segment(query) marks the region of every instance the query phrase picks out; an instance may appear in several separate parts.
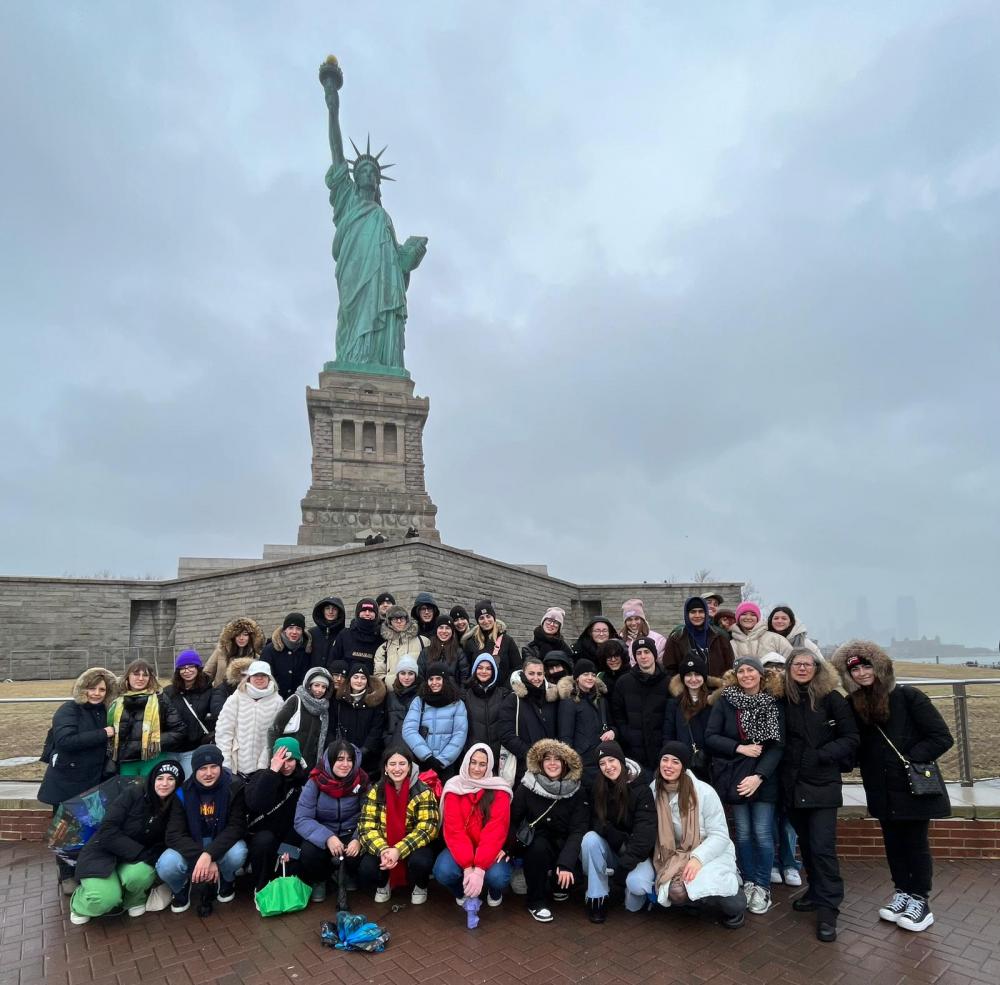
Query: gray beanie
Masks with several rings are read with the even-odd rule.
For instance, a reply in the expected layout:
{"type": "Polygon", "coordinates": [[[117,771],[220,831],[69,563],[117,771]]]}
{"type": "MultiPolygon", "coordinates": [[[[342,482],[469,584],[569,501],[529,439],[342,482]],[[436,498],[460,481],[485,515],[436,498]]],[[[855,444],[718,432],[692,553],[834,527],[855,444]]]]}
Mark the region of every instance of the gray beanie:
{"type": "Polygon", "coordinates": [[[741,666],[749,666],[755,669],[763,676],[764,672],[764,668],[761,662],[757,657],[748,655],[736,658],[734,665],[734,671],[738,671],[741,666]]]}
{"type": "Polygon", "coordinates": [[[398,674],[404,671],[410,671],[415,674],[419,674],[419,670],[417,660],[413,657],[409,655],[405,655],[398,660],[395,673],[398,674]]]}

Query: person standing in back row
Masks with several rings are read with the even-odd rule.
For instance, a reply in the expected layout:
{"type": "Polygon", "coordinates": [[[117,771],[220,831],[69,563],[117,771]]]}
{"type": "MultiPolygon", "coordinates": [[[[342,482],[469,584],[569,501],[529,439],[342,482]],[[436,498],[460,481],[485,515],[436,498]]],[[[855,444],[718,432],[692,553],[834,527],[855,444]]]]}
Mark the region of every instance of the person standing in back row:
{"type": "Polygon", "coordinates": [[[622,604],[623,624],[621,632],[621,638],[625,644],[630,656],[630,664],[635,665],[635,656],[634,651],[636,642],[640,639],[652,639],[655,643],[655,655],[658,663],[662,663],[666,645],[666,638],[661,634],[650,629],[645,613],[643,601],[639,599],[630,599],[622,604]]]}
{"type": "Polygon", "coordinates": [[[360,662],[368,676],[374,675],[375,654],[383,642],[381,631],[382,623],[379,618],[375,599],[367,597],[358,601],[355,611],[355,617],[348,628],[341,632],[334,644],[327,669],[333,673],[332,663],[343,660],[349,668],[360,662]]]}
{"type": "Polygon", "coordinates": [[[270,640],[264,647],[260,660],[269,665],[271,674],[282,700],[286,700],[293,695],[304,680],[305,675],[312,662],[312,641],[305,629],[305,616],[297,611],[286,614],[281,627],[275,629],[270,640]]]}
{"type": "Polygon", "coordinates": [[[656,641],[649,637],[641,637],[633,643],[634,668],[618,679],[612,698],[612,717],[617,728],[618,740],[626,755],[650,770],[655,769],[659,760],[665,711],[668,698],[668,677],[656,661],[656,641]]]}
{"type": "Polygon", "coordinates": [[[476,628],[463,640],[463,647],[471,662],[479,653],[486,652],[493,656],[497,666],[499,679],[507,681],[513,671],[518,670],[521,665],[521,657],[517,644],[507,632],[506,624],[497,618],[495,608],[491,600],[485,599],[477,602],[475,608],[476,628]]]}
{"type": "Polygon", "coordinates": [[[310,632],[312,643],[312,665],[326,667],[336,639],[345,627],[345,608],[341,598],[331,595],[320,600],[314,607],[312,613],[314,624],[310,632]]]}

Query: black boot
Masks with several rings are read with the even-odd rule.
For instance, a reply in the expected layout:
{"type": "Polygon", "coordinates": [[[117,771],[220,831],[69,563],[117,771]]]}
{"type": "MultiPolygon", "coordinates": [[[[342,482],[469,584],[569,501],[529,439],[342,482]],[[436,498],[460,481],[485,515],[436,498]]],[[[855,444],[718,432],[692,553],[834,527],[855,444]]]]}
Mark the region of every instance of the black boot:
{"type": "Polygon", "coordinates": [[[816,936],[819,941],[824,942],[834,942],[837,938],[837,911],[826,908],[817,908],[817,923],[816,936]]]}
{"type": "Polygon", "coordinates": [[[590,922],[597,924],[601,924],[606,921],[607,911],[608,897],[604,896],[599,898],[587,898],[586,903],[590,922]]]}

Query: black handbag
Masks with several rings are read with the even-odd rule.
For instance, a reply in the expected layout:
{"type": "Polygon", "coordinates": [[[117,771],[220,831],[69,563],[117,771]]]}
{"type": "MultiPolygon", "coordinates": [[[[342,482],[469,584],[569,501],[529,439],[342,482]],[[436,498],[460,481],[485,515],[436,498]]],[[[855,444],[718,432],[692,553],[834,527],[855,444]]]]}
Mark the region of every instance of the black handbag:
{"type": "Polygon", "coordinates": [[[711,783],[710,768],[710,760],[705,750],[700,748],[694,740],[693,731],[688,721],[688,729],[692,751],[692,755],[689,769],[696,776],[706,782],[711,783]]]}
{"type": "Polygon", "coordinates": [[[933,761],[920,763],[911,761],[904,757],[891,741],[883,730],[879,727],[879,731],[887,743],[901,761],[907,780],[910,792],[914,796],[923,797],[947,795],[947,791],[937,762],[933,761]]]}
{"type": "Polygon", "coordinates": [[[526,819],[522,821],[518,828],[515,836],[517,841],[524,847],[528,847],[532,844],[535,833],[535,827],[556,805],[557,801],[553,801],[551,805],[535,820],[530,822],[526,819]]]}

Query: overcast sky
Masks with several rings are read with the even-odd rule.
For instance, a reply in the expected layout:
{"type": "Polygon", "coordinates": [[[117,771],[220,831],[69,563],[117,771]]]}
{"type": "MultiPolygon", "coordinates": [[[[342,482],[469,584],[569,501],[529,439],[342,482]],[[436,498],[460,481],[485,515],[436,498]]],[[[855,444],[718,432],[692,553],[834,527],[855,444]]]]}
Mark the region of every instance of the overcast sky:
{"type": "Polygon", "coordinates": [[[721,579],[752,579],[767,603],[789,602],[815,634],[829,641],[866,595],[876,627],[893,628],[897,595],[917,597],[920,632],[974,645],[997,645],[1000,472],[1000,8],[991,2],[905,3],[379,3],[5,3],[0,10],[2,228],[0,290],[4,470],[0,471],[0,571],[7,575],[174,574],[178,555],[259,556],[263,543],[294,543],[311,462],[304,394],[332,353],[337,302],[324,174],[330,160],[318,63],[333,51],[346,70],[341,113],[345,134],[388,145],[395,179],[382,196],[399,236],[428,235],[428,256],[410,281],[406,363],[432,410],[424,437],[428,484],[444,542],[515,563],[538,562],[571,581],[688,580],[702,567],[721,579]]]}

